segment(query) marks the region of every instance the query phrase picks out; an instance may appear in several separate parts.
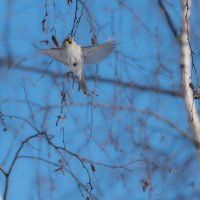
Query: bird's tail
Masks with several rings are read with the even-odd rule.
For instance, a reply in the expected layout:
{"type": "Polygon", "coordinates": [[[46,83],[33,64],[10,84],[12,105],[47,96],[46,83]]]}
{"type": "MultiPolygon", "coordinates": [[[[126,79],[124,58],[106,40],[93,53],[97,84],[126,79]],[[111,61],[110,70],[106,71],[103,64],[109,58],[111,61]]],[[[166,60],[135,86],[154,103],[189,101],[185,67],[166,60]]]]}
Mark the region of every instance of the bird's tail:
{"type": "Polygon", "coordinates": [[[88,91],[86,86],[84,76],[82,72],[81,75],[79,77],[79,82],[80,86],[82,89],[84,94],[87,95],[88,95],[88,91]]]}

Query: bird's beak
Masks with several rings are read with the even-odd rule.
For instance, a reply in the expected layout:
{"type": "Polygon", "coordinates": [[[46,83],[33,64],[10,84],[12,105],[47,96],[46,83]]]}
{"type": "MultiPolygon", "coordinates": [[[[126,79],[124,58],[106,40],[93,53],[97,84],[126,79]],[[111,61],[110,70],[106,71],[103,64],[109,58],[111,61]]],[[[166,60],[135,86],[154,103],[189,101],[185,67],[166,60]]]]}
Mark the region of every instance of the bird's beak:
{"type": "Polygon", "coordinates": [[[71,38],[70,36],[66,38],[64,42],[70,44],[72,43],[72,36],[71,38]]]}

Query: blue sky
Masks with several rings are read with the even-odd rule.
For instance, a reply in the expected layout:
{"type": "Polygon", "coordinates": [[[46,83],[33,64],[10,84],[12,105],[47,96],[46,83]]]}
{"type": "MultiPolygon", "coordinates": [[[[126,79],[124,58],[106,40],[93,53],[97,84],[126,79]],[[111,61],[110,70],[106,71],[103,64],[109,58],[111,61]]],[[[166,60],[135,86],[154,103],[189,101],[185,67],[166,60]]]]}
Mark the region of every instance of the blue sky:
{"type": "MultiPolygon", "coordinates": [[[[1,36],[0,51],[0,59],[7,59],[9,50],[16,64],[21,59],[27,59],[7,71],[4,66],[0,70],[0,111],[5,115],[21,117],[28,120],[41,131],[45,131],[52,139],[53,143],[59,146],[63,146],[63,136],[60,128],[64,127],[64,138],[67,149],[90,160],[108,165],[115,165],[119,166],[134,160],[145,160],[150,162],[136,162],[128,167],[131,171],[95,165],[96,173],[92,172],[90,164],[86,164],[93,180],[93,194],[100,199],[111,199],[116,200],[131,199],[174,199],[180,195],[187,196],[197,199],[199,179],[199,164],[197,160],[194,145],[181,135],[179,131],[171,127],[169,121],[178,127],[189,135],[191,134],[185,111],[184,102],[181,98],[152,92],[135,88],[130,89],[114,84],[106,84],[100,81],[86,80],[89,90],[94,91],[98,96],[84,96],[77,88],[77,84],[74,85],[71,102],[67,108],[67,119],[60,122],[58,126],[55,126],[57,118],[61,110],[61,94],[64,76],[53,77],[47,73],[42,79],[41,77],[51,59],[46,56],[39,56],[34,44],[42,48],[55,47],[51,39],[52,34],[56,35],[60,45],[71,29],[76,1],[69,7],[65,1],[55,1],[56,11],[53,5],[53,1],[49,1],[48,15],[45,22],[49,25],[45,33],[42,29],[41,23],[45,15],[45,1],[2,1],[0,5],[0,32],[1,36]],[[149,179],[151,184],[144,193],[142,190],[142,179],[149,179]],[[42,44],[40,40],[50,40],[49,46],[42,44]],[[168,168],[176,169],[178,173],[169,173],[168,168]],[[10,13],[10,20],[6,21],[6,13],[10,13]],[[163,169],[156,168],[151,162],[156,164],[163,169]],[[112,106],[123,109],[112,110],[112,106]],[[194,189],[192,183],[196,184],[194,189]]],[[[86,77],[92,76],[147,86],[157,87],[174,91],[180,90],[180,48],[168,27],[164,16],[158,6],[157,1],[137,1],[129,0],[120,5],[118,1],[108,1],[104,0],[94,1],[88,0],[87,5],[94,20],[98,42],[103,43],[109,38],[114,38],[117,44],[115,52],[97,65],[83,67],[86,77]]],[[[68,171],[72,172],[87,186],[88,176],[86,171],[78,160],[67,154],[61,154],[67,161],[65,174],[55,172],[56,167],[35,159],[19,158],[10,177],[8,200],[43,199],[83,199],[87,197],[84,191],[82,197],[75,181],[68,171]]],[[[0,123],[0,164],[7,170],[19,146],[24,139],[36,133],[27,123],[19,119],[5,117],[4,121],[8,130],[3,132],[3,125],[0,123]]],[[[43,139],[34,139],[24,147],[20,155],[43,158],[59,164],[60,155],[43,139]]],[[[91,45],[91,34],[86,12],[85,11],[75,36],[75,40],[82,45],[91,45]]],[[[181,25],[181,8],[178,2],[170,1],[165,4],[179,33],[181,25]]],[[[66,67],[54,60],[49,69],[54,75],[65,74],[66,67]]],[[[72,84],[66,82],[65,88],[68,103],[72,90],[72,84]]],[[[6,180],[0,172],[0,191],[2,195],[6,180]]],[[[198,21],[195,14],[193,20],[194,28],[198,21]]],[[[198,29],[191,33],[198,36],[198,29]]],[[[198,48],[194,40],[194,47],[198,52],[198,48]]]]}

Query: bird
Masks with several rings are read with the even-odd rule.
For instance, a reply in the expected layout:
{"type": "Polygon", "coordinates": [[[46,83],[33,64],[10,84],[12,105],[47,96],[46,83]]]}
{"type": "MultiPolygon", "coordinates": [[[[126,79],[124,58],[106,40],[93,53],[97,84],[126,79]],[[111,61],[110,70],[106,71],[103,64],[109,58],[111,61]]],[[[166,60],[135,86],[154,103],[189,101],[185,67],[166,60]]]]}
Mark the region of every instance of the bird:
{"type": "Polygon", "coordinates": [[[70,67],[70,69],[77,78],[78,78],[80,86],[82,90],[85,95],[88,95],[88,90],[86,85],[84,76],[83,71],[83,65],[86,64],[96,64],[110,55],[115,48],[115,44],[114,40],[110,39],[105,42],[105,43],[98,45],[87,46],[83,47],[75,42],[71,36],[68,36],[63,42],[62,46],[57,48],[44,49],[40,49],[42,53],[43,53],[49,56],[55,60],[64,64],[70,67]]]}

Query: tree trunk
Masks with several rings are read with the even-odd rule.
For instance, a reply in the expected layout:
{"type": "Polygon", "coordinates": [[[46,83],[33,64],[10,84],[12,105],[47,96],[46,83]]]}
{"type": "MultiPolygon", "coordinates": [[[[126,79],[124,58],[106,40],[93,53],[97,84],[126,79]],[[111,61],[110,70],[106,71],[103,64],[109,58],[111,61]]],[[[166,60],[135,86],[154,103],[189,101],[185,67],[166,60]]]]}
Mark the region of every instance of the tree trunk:
{"type": "Polygon", "coordinates": [[[189,20],[190,16],[191,0],[182,0],[182,25],[181,46],[181,58],[182,78],[182,84],[184,91],[184,97],[187,111],[188,117],[190,124],[190,128],[191,126],[194,136],[194,142],[196,146],[197,150],[198,157],[200,160],[200,123],[198,114],[195,102],[194,103],[193,92],[189,85],[192,82],[191,77],[192,52],[190,44],[189,35],[190,37],[190,22],[189,20]]]}

